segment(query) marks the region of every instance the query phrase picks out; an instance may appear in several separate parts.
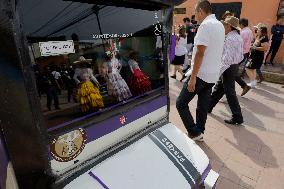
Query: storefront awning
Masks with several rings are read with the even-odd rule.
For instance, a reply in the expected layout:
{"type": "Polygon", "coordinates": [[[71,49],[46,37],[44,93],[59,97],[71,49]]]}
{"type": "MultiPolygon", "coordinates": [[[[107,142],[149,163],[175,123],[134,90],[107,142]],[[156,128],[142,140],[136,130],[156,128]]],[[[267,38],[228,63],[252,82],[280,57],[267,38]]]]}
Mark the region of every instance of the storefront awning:
{"type": "MultiPolygon", "coordinates": [[[[107,0],[109,1],[103,0],[95,0],[97,1],[91,0],[70,0],[74,2],[79,2],[92,4],[103,5],[114,6],[131,8],[135,8],[151,10],[155,10],[168,7],[175,6],[176,6],[186,1],[187,0],[107,0]]],[[[64,0],[67,1],[71,1],[69,0],[64,0]]]]}

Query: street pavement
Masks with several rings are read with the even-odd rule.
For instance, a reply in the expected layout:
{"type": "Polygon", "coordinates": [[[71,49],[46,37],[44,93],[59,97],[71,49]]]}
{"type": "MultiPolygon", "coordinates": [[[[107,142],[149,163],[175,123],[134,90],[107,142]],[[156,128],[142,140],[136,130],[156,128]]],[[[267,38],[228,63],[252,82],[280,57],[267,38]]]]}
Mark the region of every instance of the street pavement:
{"type": "MultiPolygon", "coordinates": [[[[260,189],[284,189],[284,96],[284,89],[281,85],[264,82],[258,85],[257,89],[250,90],[245,97],[240,97],[242,90],[236,83],[236,88],[245,123],[241,126],[233,126],[225,124],[223,120],[231,117],[231,113],[225,98],[216,106],[212,113],[208,115],[208,119],[206,125],[205,138],[205,142],[198,143],[208,156],[211,162],[213,169],[219,173],[220,177],[217,184],[217,189],[249,189],[253,188],[260,189]]],[[[175,102],[183,84],[177,80],[170,79],[170,92],[171,104],[170,121],[183,131],[186,132],[175,106],[175,102]]],[[[189,105],[194,118],[197,100],[197,96],[189,105]]]]}

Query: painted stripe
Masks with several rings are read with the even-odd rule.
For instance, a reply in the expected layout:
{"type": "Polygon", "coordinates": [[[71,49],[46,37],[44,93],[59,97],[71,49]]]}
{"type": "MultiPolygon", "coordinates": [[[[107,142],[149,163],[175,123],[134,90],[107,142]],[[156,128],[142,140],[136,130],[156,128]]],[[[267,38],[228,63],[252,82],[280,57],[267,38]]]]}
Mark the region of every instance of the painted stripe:
{"type": "Polygon", "coordinates": [[[172,156],[174,156],[177,160],[192,177],[193,178],[195,183],[199,184],[201,181],[201,175],[198,171],[196,167],[192,164],[192,162],[188,160],[184,154],[177,148],[171,140],[164,135],[161,131],[158,130],[153,133],[153,135],[159,140],[172,156]]]}
{"type": "Polygon", "coordinates": [[[177,168],[187,181],[191,187],[192,189],[195,185],[191,177],[190,176],[184,169],[178,161],[177,163],[177,161],[167,149],[157,138],[150,134],[151,135],[148,135],[151,140],[157,145],[172,162],[175,166],[177,168]]]}
{"type": "Polygon", "coordinates": [[[89,175],[93,178],[105,189],[109,189],[109,187],[107,187],[105,183],[97,176],[91,171],[90,173],[89,171],[89,175]]]}
{"type": "Polygon", "coordinates": [[[203,173],[201,177],[201,184],[202,182],[204,187],[204,182],[205,180],[212,168],[210,164],[209,164],[203,173]]]}

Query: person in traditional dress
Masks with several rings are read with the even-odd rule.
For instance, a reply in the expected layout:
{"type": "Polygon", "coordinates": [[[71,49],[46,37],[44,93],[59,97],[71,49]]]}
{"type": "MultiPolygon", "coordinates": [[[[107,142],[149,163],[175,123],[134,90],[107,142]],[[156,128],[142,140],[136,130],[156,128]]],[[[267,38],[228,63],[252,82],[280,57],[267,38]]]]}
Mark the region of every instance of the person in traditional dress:
{"type": "Polygon", "coordinates": [[[138,53],[136,52],[131,52],[129,56],[130,61],[129,59],[128,63],[130,67],[131,71],[133,75],[130,79],[129,84],[129,86],[133,95],[141,95],[148,91],[152,90],[151,83],[149,77],[144,74],[141,70],[138,63],[138,53]]]}
{"type": "Polygon", "coordinates": [[[99,88],[100,85],[96,78],[94,77],[92,69],[88,68],[89,64],[90,65],[91,61],[90,59],[86,59],[82,56],[81,56],[78,61],[73,62],[78,66],[76,70],[73,78],[76,82],[78,86],[78,90],[77,94],[78,96],[78,100],[81,106],[81,110],[84,112],[91,111],[89,110],[99,109],[104,107],[103,99],[100,93],[99,88]]]}
{"type": "Polygon", "coordinates": [[[132,95],[128,86],[124,79],[121,77],[120,73],[121,65],[117,58],[114,57],[112,52],[108,51],[105,56],[105,61],[103,64],[103,68],[102,66],[104,78],[106,79],[107,83],[107,87],[109,96],[113,96],[114,97],[120,102],[125,100],[131,97],[132,95]]]}

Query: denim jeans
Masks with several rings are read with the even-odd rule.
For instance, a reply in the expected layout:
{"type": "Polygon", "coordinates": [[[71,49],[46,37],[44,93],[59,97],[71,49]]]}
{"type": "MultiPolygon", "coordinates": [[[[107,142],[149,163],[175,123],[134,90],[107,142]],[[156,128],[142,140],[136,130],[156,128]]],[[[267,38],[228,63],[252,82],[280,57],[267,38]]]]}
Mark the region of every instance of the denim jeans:
{"type": "Polygon", "coordinates": [[[184,85],[176,102],[176,106],[183,123],[189,134],[197,135],[201,133],[204,133],[205,129],[205,125],[207,120],[207,114],[211,96],[212,88],[214,85],[214,83],[207,83],[199,78],[197,77],[196,83],[195,90],[194,92],[189,92],[188,89],[189,78],[184,84],[184,85]],[[198,96],[197,106],[196,113],[196,123],[195,123],[193,118],[189,109],[189,105],[188,105],[197,94],[198,96]]]}

